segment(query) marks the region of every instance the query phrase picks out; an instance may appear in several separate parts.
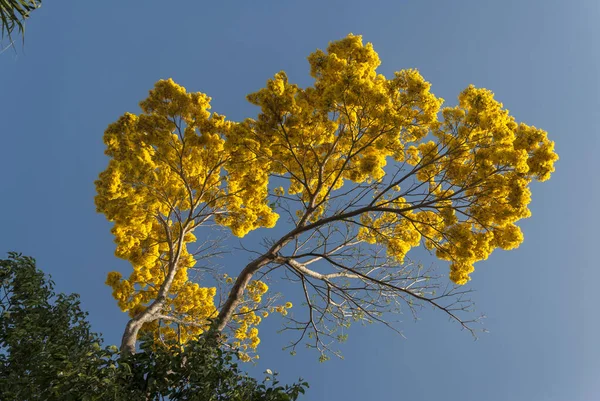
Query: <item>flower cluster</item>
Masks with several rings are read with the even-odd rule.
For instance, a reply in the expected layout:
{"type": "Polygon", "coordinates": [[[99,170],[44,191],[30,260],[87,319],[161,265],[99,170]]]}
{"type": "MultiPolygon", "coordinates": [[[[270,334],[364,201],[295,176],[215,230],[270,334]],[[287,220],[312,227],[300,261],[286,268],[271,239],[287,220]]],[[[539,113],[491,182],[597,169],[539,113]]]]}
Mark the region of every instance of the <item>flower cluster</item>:
{"type": "Polygon", "coordinates": [[[237,157],[226,149],[224,135],[231,125],[221,115],[208,113],[210,97],[200,93],[189,93],[170,79],[157,82],[147,99],[140,103],[143,112],[139,115],[127,113],[105,131],[106,154],[111,158],[108,166],[96,182],[97,195],[95,199],[98,210],[114,223],[112,230],[116,245],[116,256],[129,261],[134,269],[126,280],[117,272],[109,273],[106,283],[111,286],[121,309],[134,316],[143,311],[159,296],[159,292],[164,286],[165,296],[161,313],[189,325],[173,324],[174,320],[163,320],[160,324],[145,325],[164,337],[177,335],[180,339],[200,333],[205,329],[209,319],[217,315],[214,303],[216,289],[204,287],[188,280],[188,270],[196,265],[194,257],[187,248],[196,240],[193,231],[214,215],[220,216],[219,223],[230,227],[236,235],[243,235],[254,228],[274,225],[277,216],[269,207],[264,196],[246,176],[254,174],[237,157]],[[226,180],[223,175],[226,170],[229,174],[226,180]]]}
{"type": "MultiPolygon", "coordinates": [[[[283,305],[273,305],[274,298],[267,299],[268,285],[262,281],[258,280],[253,280],[248,284],[243,298],[240,303],[240,307],[234,316],[231,323],[232,335],[233,339],[232,346],[240,351],[241,358],[246,361],[259,358],[255,351],[260,342],[258,326],[264,318],[268,317],[270,312],[277,312],[284,316],[288,314],[287,309],[291,309],[292,305],[289,301],[283,305]]],[[[225,274],[224,277],[226,283],[233,283],[235,279],[225,274]]]]}

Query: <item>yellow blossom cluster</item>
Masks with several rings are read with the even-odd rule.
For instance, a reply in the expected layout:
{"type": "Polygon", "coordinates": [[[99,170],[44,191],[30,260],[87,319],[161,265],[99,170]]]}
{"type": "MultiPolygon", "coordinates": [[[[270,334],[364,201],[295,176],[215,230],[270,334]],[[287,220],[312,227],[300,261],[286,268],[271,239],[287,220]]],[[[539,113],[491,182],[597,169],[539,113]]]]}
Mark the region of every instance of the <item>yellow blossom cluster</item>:
{"type": "Polygon", "coordinates": [[[254,153],[272,173],[290,178],[288,188],[275,188],[274,196],[298,195],[305,204],[295,212],[298,219],[308,215],[308,221],[313,223],[326,213],[329,197],[349,180],[355,183],[378,182],[404,161],[415,186],[423,191],[391,189],[383,196],[374,193],[377,207],[360,217],[359,237],[368,242],[386,246],[388,255],[402,262],[408,251],[422,242],[442,259],[450,261],[450,278],[457,284],[466,284],[475,262],[486,259],[495,248],[512,249],[521,243],[522,235],[515,222],[529,216],[530,184],[532,179],[547,180],[558,157],[545,131],[516,122],[488,90],[469,87],[460,94],[458,107],[440,109],[443,101],[430,93],[430,86],[415,69],[401,70],[390,79],[376,72],[381,60],[370,44],[364,45],[360,36],[349,35],[344,39],[331,43],[326,51],[319,50],[309,56],[314,85],[305,89],[291,83],[284,72],[277,73],[263,89],[248,96],[250,102],[261,107],[258,119],[244,121],[244,135],[255,144],[254,153]],[[390,168],[390,157],[397,163],[390,168]]]}
{"type": "MultiPolygon", "coordinates": [[[[234,316],[232,323],[236,326],[233,330],[233,339],[232,346],[240,351],[242,360],[247,360],[259,358],[256,354],[250,354],[256,350],[260,342],[258,326],[264,318],[269,317],[269,312],[277,312],[287,316],[287,310],[293,306],[289,301],[283,305],[266,305],[263,300],[269,288],[267,284],[259,280],[253,280],[248,284],[243,298],[239,304],[242,305],[234,316]]],[[[225,282],[233,282],[233,278],[225,275],[225,282]]]]}
{"type": "Polygon", "coordinates": [[[532,196],[529,186],[532,180],[546,181],[554,170],[554,162],[559,159],[554,150],[554,143],[548,139],[545,131],[516,122],[503,105],[494,99],[492,92],[470,86],[459,95],[459,106],[442,110],[444,121],[440,129],[433,133],[438,137],[437,154],[445,154],[433,163],[428,180],[439,180],[443,173],[447,189],[438,188],[437,198],[450,199],[443,208],[454,208],[461,218],[446,219],[444,227],[440,229],[444,238],[436,249],[437,257],[451,261],[450,278],[458,284],[463,284],[468,281],[475,262],[486,259],[496,247],[507,250],[518,247],[523,240],[521,230],[516,224],[520,219],[529,217],[531,213],[528,207],[532,196]],[[461,200],[465,196],[468,202],[461,200]]]}
{"type": "Polygon", "coordinates": [[[407,162],[418,170],[414,175],[417,180],[427,184],[427,190],[421,199],[409,203],[400,197],[391,202],[387,199],[379,203],[395,208],[398,212],[370,213],[362,217],[361,235],[368,242],[386,244],[388,254],[401,262],[410,248],[418,245],[422,239],[428,249],[436,249],[436,255],[441,259],[450,261],[450,279],[458,284],[465,284],[474,269],[473,264],[486,258],[497,248],[508,250],[518,247],[524,238],[516,222],[531,215],[528,206],[531,199],[529,184],[534,179],[546,181],[554,169],[553,164],[558,158],[551,142],[544,131],[516,122],[489,91],[470,86],[460,94],[458,107],[442,109],[444,121],[432,132],[437,141],[422,142],[418,146],[407,149],[407,162]]]}
{"type": "Polygon", "coordinates": [[[331,192],[342,187],[346,179],[357,183],[379,179],[385,175],[384,169],[390,156],[403,161],[405,144],[423,138],[436,120],[436,114],[442,101],[429,92],[430,86],[416,70],[402,70],[389,80],[374,71],[381,61],[370,44],[363,46],[361,36],[349,35],[346,39],[330,44],[327,54],[319,50],[310,56],[311,74],[315,79],[315,86],[304,89],[290,83],[285,73],[281,72],[268,82],[265,88],[248,96],[250,102],[261,107],[262,111],[257,120],[245,120],[244,136],[254,143],[254,152],[274,174],[288,175],[291,180],[286,192],[291,195],[299,194],[304,201],[317,206],[311,217],[314,222],[326,209],[326,202],[331,192]]]}
{"type": "MultiPolygon", "coordinates": [[[[176,328],[166,320],[162,322],[161,335],[182,338],[202,332],[209,319],[217,315],[213,299],[217,289],[199,286],[188,279],[188,270],[195,265],[195,259],[187,248],[196,240],[193,231],[215,214],[222,216],[219,223],[230,227],[236,235],[242,235],[254,228],[273,225],[276,219],[262,194],[246,176],[253,174],[226,149],[224,137],[232,125],[219,115],[209,113],[209,97],[200,93],[189,93],[171,80],[158,81],[147,99],[140,103],[142,113],[138,115],[127,113],[105,131],[106,154],[110,157],[109,165],[96,182],[97,195],[95,199],[97,210],[114,223],[112,230],[116,245],[115,255],[132,263],[133,271],[125,280],[116,272],[109,273],[107,280],[121,309],[134,316],[144,310],[164,291],[162,313],[191,324],[184,329],[176,328]],[[227,180],[223,178],[223,172],[228,172],[227,180]],[[171,281],[166,279],[174,274],[171,281]]],[[[156,324],[146,326],[159,330],[156,324]]]]}

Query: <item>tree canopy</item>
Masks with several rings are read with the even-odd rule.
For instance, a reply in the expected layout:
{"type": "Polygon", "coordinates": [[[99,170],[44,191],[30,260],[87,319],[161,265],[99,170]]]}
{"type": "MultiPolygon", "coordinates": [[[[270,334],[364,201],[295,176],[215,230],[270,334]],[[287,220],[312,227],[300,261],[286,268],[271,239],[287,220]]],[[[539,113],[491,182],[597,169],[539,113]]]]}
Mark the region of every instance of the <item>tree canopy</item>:
{"type": "Polygon", "coordinates": [[[458,95],[458,106],[448,107],[430,91],[430,84],[414,69],[400,70],[389,79],[376,71],[381,61],[370,43],[364,44],[360,36],[350,35],[308,56],[313,85],[303,88],[290,82],[285,72],[278,72],[264,87],[246,98],[261,109],[256,117],[237,122],[210,111],[210,97],[201,93],[190,93],[170,79],[157,82],[138,114],[126,113],[103,134],[110,162],[97,181],[96,208],[112,222],[117,256],[130,262],[133,269],[128,278],[112,271],[107,280],[121,309],[132,316],[123,335],[122,351],[134,352],[139,331],[153,334],[155,340],[183,343],[206,332],[220,333],[229,343],[250,353],[259,344],[258,325],[272,311],[286,315],[292,303],[280,303],[270,295],[269,279],[277,275],[295,282],[303,296],[304,310],[286,319],[286,329],[299,331],[292,348],[304,340],[324,354],[329,347],[328,337],[338,338],[337,329],[357,320],[390,324],[386,314],[430,304],[471,330],[464,312],[470,304],[461,286],[469,281],[475,264],[488,258],[495,249],[513,250],[524,240],[517,221],[530,216],[531,182],[548,180],[558,157],[545,131],[516,121],[490,91],[469,86],[458,95]],[[258,228],[269,228],[283,226],[250,263],[239,267],[236,277],[222,277],[221,294],[201,278],[217,245],[205,235],[219,225],[239,238],[258,228]],[[451,285],[408,255],[412,249],[422,246],[448,266],[451,285]],[[200,259],[209,260],[202,270],[195,268],[200,259]]]}
{"type": "Polygon", "coordinates": [[[102,347],[102,337],[92,331],[85,312],[81,310],[78,295],[55,294],[54,286],[36,266],[34,259],[11,252],[8,259],[0,261],[0,399],[7,401],[123,400],[134,401],[141,400],[254,401],[294,401],[309,386],[304,382],[280,386],[275,373],[269,372],[261,383],[239,370],[236,351],[221,348],[214,338],[202,338],[189,341],[184,347],[156,346],[152,338],[142,341],[139,354],[120,356],[117,346],[102,347]]]}

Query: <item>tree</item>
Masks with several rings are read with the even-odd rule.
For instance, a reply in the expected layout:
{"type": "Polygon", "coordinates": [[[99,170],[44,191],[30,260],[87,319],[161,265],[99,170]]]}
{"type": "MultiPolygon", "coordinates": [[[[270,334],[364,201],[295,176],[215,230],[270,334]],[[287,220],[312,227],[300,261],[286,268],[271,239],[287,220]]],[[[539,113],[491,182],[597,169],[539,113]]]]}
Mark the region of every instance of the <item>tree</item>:
{"type": "Polygon", "coordinates": [[[279,401],[296,400],[308,385],[304,383],[280,386],[275,374],[269,372],[262,384],[241,371],[235,362],[236,352],[221,349],[212,338],[191,341],[184,347],[156,347],[153,341],[143,341],[140,353],[121,358],[116,346],[101,348],[102,338],[91,330],[86,313],[81,310],[77,295],[54,294],[53,285],[35,265],[34,259],[10,252],[9,258],[0,262],[0,399],[8,401],[59,400],[169,400],[234,401],[258,400],[279,401]]]}
{"type": "Polygon", "coordinates": [[[458,106],[441,108],[443,100],[430,93],[430,85],[415,69],[401,70],[389,79],[376,72],[380,59],[371,44],[364,45],[360,36],[351,35],[329,45],[326,52],[318,50],[308,57],[314,84],[306,89],[290,83],[284,71],[276,74],[265,87],[246,98],[261,109],[257,118],[234,122],[209,111],[211,98],[201,93],[189,93],[171,80],[160,80],[140,104],[142,114],[127,113],[107,128],[104,137],[110,164],[97,180],[96,208],[112,222],[117,256],[131,262],[133,270],[127,279],[112,271],[107,280],[122,310],[131,314],[121,346],[123,352],[134,352],[139,331],[153,333],[157,342],[175,339],[182,342],[207,332],[219,333],[236,347],[251,350],[259,344],[257,324],[271,311],[286,313],[291,304],[275,304],[265,283],[276,274],[296,282],[304,297],[305,317],[288,317],[285,330],[299,330],[299,337],[289,345],[294,349],[304,338],[325,357],[331,338],[338,338],[337,329],[356,321],[381,322],[392,327],[387,314],[430,304],[472,331],[471,322],[463,313],[471,305],[462,286],[469,280],[475,263],[486,259],[495,249],[514,249],[524,240],[517,221],[529,217],[530,181],[547,181],[558,158],[544,130],[516,122],[488,90],[469,86],[458,96],[458,106]],[[278,221],[287,233],[272,239],[235,277],[225,277],[222,303],[215,289],[190,279],[190,272],[205,273],[209,262],[196,270],[195,262],[217,251],[213,241],[191,248],[196,239],[222,226],[239,238],[256,229],[274,227],[278,221]],[[450,267],[450,285],[407,255],[411,249],[422,246],[450,267]]]}
{"type": "Polygon", "coordinates": [[[91,372],[102,370],[103,363],[100,337],[91,331],[85,315],[80,309],[78,297],[74,295],[54,294],[53,283],[45,278],[43,273],[36,269],[34,259],[11,253],[8,260],[0,260],[0,389],[1,399],[12,400],[31,400],[74,399],[69,395],[81,393],[90,386],[94,387],[88,377],[91,372]]]}
{"type": "Polygon", "coordinates": [[[12,34],[15,29],[17,29],[21,35],[24,33],[24,24],[26,19],[29,18],[31,12],[41,6],[42,0],[3,0],[0,4],[0,17],[2,28],[2,36],[7,35],[11,43],[12,41],[12,34]]]}

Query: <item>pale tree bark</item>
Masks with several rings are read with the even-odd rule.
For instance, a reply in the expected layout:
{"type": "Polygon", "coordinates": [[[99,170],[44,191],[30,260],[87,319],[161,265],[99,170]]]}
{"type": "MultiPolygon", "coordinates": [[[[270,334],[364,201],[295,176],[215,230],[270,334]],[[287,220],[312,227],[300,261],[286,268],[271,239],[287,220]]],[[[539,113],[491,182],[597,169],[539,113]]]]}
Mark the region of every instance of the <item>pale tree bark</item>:
{"type": "Polygon", "coordinates": [[[157,319],[157,315],[161,314],[166,300],[177,271],[183,238],[185,234],[185,229],[180,236],[177,248],[175,252],[170,252],[171,256],[168,268],[168,273],[159,290],[156,299],[144,310],[128,321],[122,337],[121,346],[121,352],[124,354],[130,354],[135,353],[137,340],[139,331],[145,323],[150,322],[157,319]]]}

